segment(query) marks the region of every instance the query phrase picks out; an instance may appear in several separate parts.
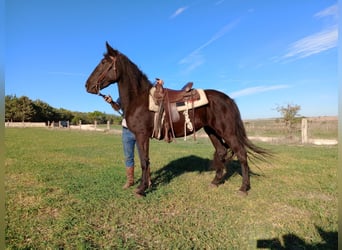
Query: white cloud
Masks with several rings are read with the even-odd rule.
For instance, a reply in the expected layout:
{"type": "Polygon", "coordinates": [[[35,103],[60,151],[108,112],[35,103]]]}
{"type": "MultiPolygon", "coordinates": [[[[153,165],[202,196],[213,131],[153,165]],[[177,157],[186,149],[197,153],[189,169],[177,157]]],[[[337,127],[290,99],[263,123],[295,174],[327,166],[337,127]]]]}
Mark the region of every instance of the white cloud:
{"type": "Polygon", "coordinates": [[[334,17],[333,24],[319,32],[307,36],[296,41],[289,45],[288,52],[281,59],[291,59],[289,58],[297,59],[304,58],[312,55],[317,54],[336,47],[338,39],[338,27],[336,23],[338,12],[338,8],[337,3],[315,14],[314,17],[318,18],[329,17],[334,17]]]}
{"type": "Polygon", "coordinates": [[[300,58],[304,58],[312,55],[317,54],[337,46],[338,34],[338,29],[336,25],[332,27],[327,29],[309,36],[303,38],[293,43],[289,46],[289,50],[287,54],[285,54],[283,58],[286,59],[292,57],[300,58]]]}
{"type": "Polygon", "coordinates": [[[224,1],[225,0],[220,0],[216,2],[215,5],[219,5],[223,3],[224,1]]]}
{"type": "Polygon", "coordinates": [[[201,65],[205,62],[204,56],[200,53],[200,50],[196,50],[184,58],[178,63],[183,64],[187,64],[188,66],[186,70],[186,72],[192,71],[193,70],[201,65]]]}
{"type": "Polygon", "coordinates": [[[170,19],[172,19],[178,16],[185,11],[188,7],[185,6],[185,7],[178,8],[170,17],[170,19]]]}
{"type": "Polygon", "coordinates": [[[244,96],[252,95],[264,92],[266,92],[281,89],[290,88],[290,86],[288,85],[273,85],[271,86],[260,86],[252,87],[244,89],[230,93],[229,97],[234,98],[244,96]]]}
{"type": "Polygon", "coordinates": [[[334,4],[336,5],[333,5],[319,12],[314,15],[315,17],[320,18],[330,16],[337,17],[338,15],[338,4],[334,4]]]}
{"type": "Polygon", "coordinates": [[[189,65],[186,70],[188,72],[194,69],[199,66],[205,62],[204,57],[201,53],[202,50],[210,45],[222,37],[228,32],[236,26],[240,20],[238,19],[231,22],[224,26],[216,33],[206,42],[193,51],[185,57],[179,61],[179,64],[185,64],[189,65]]]}

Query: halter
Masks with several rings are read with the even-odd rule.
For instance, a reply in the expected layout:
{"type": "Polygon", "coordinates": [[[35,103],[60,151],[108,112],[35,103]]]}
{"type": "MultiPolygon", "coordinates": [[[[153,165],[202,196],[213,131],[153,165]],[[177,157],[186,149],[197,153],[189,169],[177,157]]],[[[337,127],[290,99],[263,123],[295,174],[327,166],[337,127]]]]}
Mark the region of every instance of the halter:
{"type": "MultiPolygon", "coordinates": [[[[117,58],[115,57],[110,56],[110,57],[112,60],[112,61],[106,70],[102,73],[101,74],[98,80],[97,79],[97,83],[96,87],[98,91],[98,95],[105,99],[106,95],[105,95],[100,92],[100,87],[102,86],[100,86],[102,81],[105,77],[106,75],[112,67],[113,67],[115,74],[116,72],[116,62],[117,58]]],[[[122,117],[123,115],[123,113],[118,110],[117,111],[122,117]]]]}
{"type": "Polygon", "coordinates": [[[105,77],[112,67],[113,67],[115,73],[116,75],[116,62],[117,58],[115,57],[109,56],[112,60],[110,64],[109,65],[106,70],[101,73],[98,80],[97,81],[96,89],[98,90],[98,95],[103,96],[100,92],[101,88],[101,83],[105,77]]]}

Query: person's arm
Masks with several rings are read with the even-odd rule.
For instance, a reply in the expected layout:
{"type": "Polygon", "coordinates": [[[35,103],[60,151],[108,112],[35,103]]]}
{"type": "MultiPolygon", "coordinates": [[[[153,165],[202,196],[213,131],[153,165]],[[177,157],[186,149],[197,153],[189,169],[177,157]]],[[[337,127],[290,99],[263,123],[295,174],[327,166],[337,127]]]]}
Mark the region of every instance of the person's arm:
{"type": "Polygon", "coordinates": [[[116,101],[115,103],[110,95],[106,95],[104,98],[107,103],[111,104],[112,108],[116,111],[119,111],[120,110],[120,106],[116,101]]]}

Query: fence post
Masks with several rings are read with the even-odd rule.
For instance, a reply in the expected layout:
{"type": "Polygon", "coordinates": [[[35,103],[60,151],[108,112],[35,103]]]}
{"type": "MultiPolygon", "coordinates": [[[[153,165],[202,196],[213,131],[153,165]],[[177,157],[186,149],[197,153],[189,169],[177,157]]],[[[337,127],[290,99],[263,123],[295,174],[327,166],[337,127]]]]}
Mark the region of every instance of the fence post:
{"type": "Polygon", "coordinates": [[[302,144],[306,144],[308,141],[308,132],[307,134],[308,128],[307,119],[303,118],[302,120],[301,129],[302,140],[302,144]]]}
{"type": "Polygon", "coordinates": [[[79,120],[79,125],[80,131],[82,128],[82,122],[83,121],[79,120]]]}
{"type": "Polygon", "coordinates": [[[96,131],[97,128],[97,120],[94,120],[94,125],[96,131]]]}
{"type": "Polygon", "coordinates": [[[110,130],[110,122],[111,121],[107,120],[107,130],[110,130]]]}

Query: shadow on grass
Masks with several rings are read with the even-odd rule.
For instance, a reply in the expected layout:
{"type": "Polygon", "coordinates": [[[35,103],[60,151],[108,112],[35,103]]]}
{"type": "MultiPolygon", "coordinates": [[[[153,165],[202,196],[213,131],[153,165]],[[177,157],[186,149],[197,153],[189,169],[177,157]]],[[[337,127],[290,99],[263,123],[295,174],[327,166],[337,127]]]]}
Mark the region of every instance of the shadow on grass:
{"type": "Polygon", "coordinates": [[[282,236],[283,245],[278,238],[257,240],[257,248],[261,249],[282,250],[303,249],[310,250],[314,250],[338,249],[338,232],[328,232],[317,226],[316,225],[316,229],[322,238],[322,242],[309,244],[295,234],[287,234],[282,236]]]}
{"type": "MultiPolygon", "coordinates": [[[[207,172],[213,172],[213,179],[215,175],[215,170],[211,166],[212,160],[207,159],[192,155],[186,157],[180,158],[170,162],[170,163],[153,173],[152,174],[153,178],[152,179],[152,186],[149,192],[156,190],[158,186],[162,185],[166,185],[172,181],[175,178],[185,173],[192,172],[200,172],[198,173],[207,172]]],[[[242,177],[241,166],[238,160],[235,160],[225,163],[226,172],[223,179],[223,183],[229,180],[233,176],[238,174],[242,177]]],[[[259,176],[259,175],[250,171],[250,176],[259,176]]]]}

